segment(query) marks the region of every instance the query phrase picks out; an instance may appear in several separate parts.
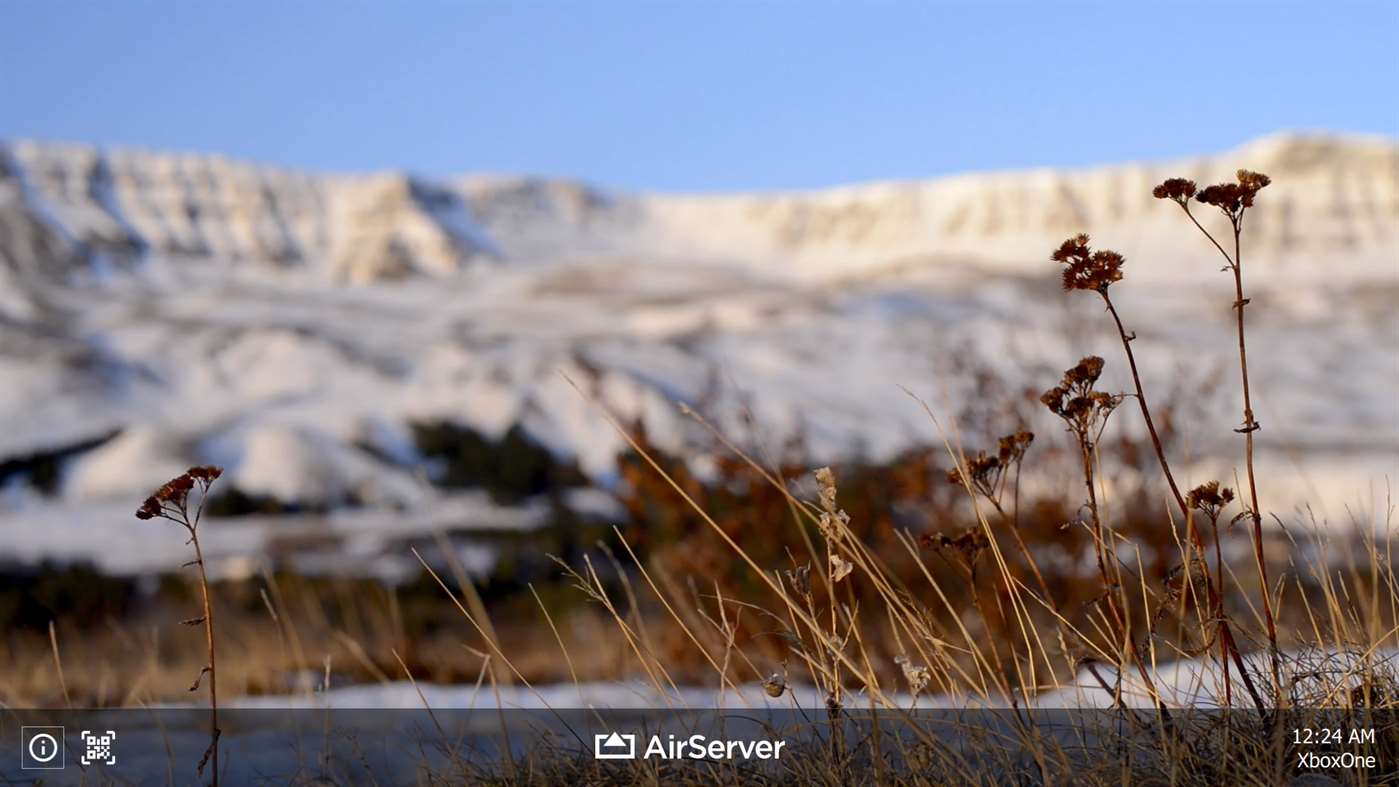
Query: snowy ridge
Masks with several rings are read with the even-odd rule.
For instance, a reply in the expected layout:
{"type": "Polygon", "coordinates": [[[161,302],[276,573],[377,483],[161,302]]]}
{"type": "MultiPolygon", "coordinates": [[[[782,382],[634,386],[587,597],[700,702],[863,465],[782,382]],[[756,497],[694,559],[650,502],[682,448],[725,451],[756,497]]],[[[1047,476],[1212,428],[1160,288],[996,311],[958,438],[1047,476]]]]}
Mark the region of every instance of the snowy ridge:
{"type": "Polygon", "coordinates": [[[1231,179],[1237,167],[1253,168],[1273,175],[1275,183],[1249,220],[1254,252],[1284,265],[1316,265],[1318,257],[1386,255],[1394,252],[1399,211],[1399,146],[1393,140],[1281,134],[1211,157],[1165,163],[1111,166],[1081,171],[1044,170],[955,176],[923,181],[879,183],[808,192],[693,196],[608,194],[571,182],[477,177],[462,181],[468,205],[505,248],[527,255],[561,255],[586,247],[665,253],[743,261],[780,273],[818,276],[847,274],[917,261],[969,258],[1012,269],[1032,269],[1067,235],[1088,229],[1130,254],[1148,251],[1182,260],[1205,257],[1194,238],[1179,232],[1178,219],[1151,196],[1151,187],[1170,176],[1187,176],[1203,184],[1231,179]]]}
{"type": "MultiPolygon", "coordinates": [[[[1269,138],[1219,156],[1172,164],[966,176],[788,194],[685,196],[619,194],[565,181],[489,176],[437,180],[394,174],[344,176],[295,173],[220,159],[32,143],[0,144],[0,463],[72,448],[51,498],[14,476],[0,490],[0,538],[35,544],[18,524],[42,522],[52,536],[16,554],[110,557],[82,545],[85,528],[104,526],[179,468],[201,461],[221,464],[238,490],[337,513],[358,504],[370,520],[442,521],[441,510],[472,510],[425,488],[411,425],[448,420],[497,438],[516,424],[606,488],[624,443],[563,375],[625,421],[639,420],[660,447],[681,451],[692,436],[674,402],[700,403],[732,435],[748,435],[747,409],[769,448],[800,432],[816,463],[858,453],[877,460],[940,437],[903,385],[947,415],[970,389],[969,360],[1041,390],[1084,353],[1108,358],[1107,386],[1126,388],[1117,338],[1085,295],[1060,293],[1048,254],[1067,234],[1084,229],[1128,257],[1127,278],[1113,293],[1135,331],[1145,384],[1159,402],[1173,387],[1199,385],[1204,417],[1186,424],[1183,483],[1235,477],[1237,398],[1230,284],[1215,253],[1172,205],[1150,198],[1153,183],[1179,173],[1207,183],[1251,166],[1274,176],[1247,227],[1250,344],[1264,506],[1283,515],[1302,503],[1335,520],[1383,509],[1387,479],[1399,476],[1399,312],[1399,144],[1392,140],[1291,135],[1269,138]]],[[[242,559],[262,541],[229,538],[225,557],[242,559]]],[[[143,555],[111,555],[112,566],[135,571],[143,555]]]]}
{"type": "Polygon", "coordinates": [[[521,259],[603,253],[655,254],[740,261],[782,274],[847,274],[922,259],[968,257],[1022,270],[1033,266],[1064,236],[1087,228],[1132,254],[1141,249],[1189,259],[1205,256],[1149,191],[1165,177],[1183,175],[1204,183],[1230,179],[1236,167],[1267,171],[1276,181],[1249,219],[1254,252],[1282,264],[1317,264],[1317,257],[1366,258],[1393,252],[1399,209],[1399,143],[1381,138],[1280,134],[1216,156],[1158,164],[1120,165],[1080,171],[1034,170],[853,186],[810,192],[694,196],[612,193],[575,182],[513,177],[472,176],[454,182],[392,173],[363,176],[316,175],[245,164],[210,155],[174,155],[26,142],[0,147],[1,226],[44,225],[0,235],[0,256],[11,267],[59,256],[32,246],[44,232],[61,235],[73,255],[127,262],[148,253],[172,257],[256,261],[278,266],[323,265],[340,278],[361,282],[415,273],[447,274],[481,258],[505,256],[521,259]]]}
{"type": "Polygon", "coordinates": [[[431,181],[398,174],[362,176],[318,176],[232,162],[218,156],[170,155],[22,142],[0,148],[0,189],[22,196],[13,212],[27,211],[29,219],[4,211],[5,222],[31,228],[0,239],[0,257],[12,268],[36,269],[38,263],[63,261],[128,268],[148,256],[254,263],[281,268],[308,266],[324,268],[333,278],[358,282],[397,277],[413,272],[450,273],[475,260],[493,257],[495,250],[470,219],[456,193],[431,181]],[[64,247],[39,253],[24,248],[47,233],[60,235],[64,247]]]}

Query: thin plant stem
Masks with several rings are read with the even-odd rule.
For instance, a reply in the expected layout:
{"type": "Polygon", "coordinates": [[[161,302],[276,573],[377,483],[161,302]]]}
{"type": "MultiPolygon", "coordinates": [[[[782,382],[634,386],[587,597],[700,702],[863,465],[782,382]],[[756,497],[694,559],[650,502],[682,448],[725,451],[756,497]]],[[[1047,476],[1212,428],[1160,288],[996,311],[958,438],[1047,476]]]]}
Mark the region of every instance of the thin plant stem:
{"type": "Polygon", "coordinates": [[[1138,649],[1118,597],[1121,590],[1121,581],[1114,581],[1108,569],[1107,546],[1100,517],[1095,486],[1095,474],[1092,456],[1092,449],[1085,437],[1081,436],[1079,442],[1083,465],[1084,478],[1088,489],[1090,514],[1098,566],[1105,592],[1112,624],[1117,628],[1119,655],[1124,646],[1143,683],[1144,688],[1155,701],[1164,720],[1169,724],[1170,717],[1164,702],[1157,691],[1138,649]]]}
{"type": "MultiPolygon", "coordinates": [[[[1211,514],[1210,519],[1216,557],[1216,584],[1221,597],[1226,593],[1226,580],[1222,555],[1222,550],[1218,526],[1218,514],[1211,514]]],[[[1225,698],[1225,706],[1229,708],[1232,704],[1232,684],[1230,672],[1227,668],[1223,670],[1223,679],[1225,698]]],[[[1221,637],[1221,660],[1226,662],[1228,655],[1224,648],[1221,637]]]]}
{"type": "MultiPolygon", "coordinates": [[[[1100,293],[1114,321],[1129,364],[1137,400],[1155,452],[1172,494],[1183,515],[1189,537],[1198,553],[1205,554],[1204,540],[1195,525],[1187,502],[1180,492],[1170,468],[1144,392],[1131,343],[1136,336],[1127,332],[1117,311],[1106,291],[1102,289],[1100,293]]],[[[1252,699],[1260,712],[1264,712],[1267,706],[1258,693],[1246,668],[1223,606],[1223,599],[1219,594],[1212,577],[1207,572],[1205,579],[1207,595],[1223,641],[1229,652],[1252,699]]]]}
{"type": "Polygon", "coordinates": [[[222,732],[219,727],[216,679],[216,655],[213,611],[206,569],[201,547],[197,535],[197,518],[196,524],[191,527],[191,540],[195,553],[202,593],[204,624],[207,645],[208,685],[210,701],[211,740],[210,744],[212,773],[212,784],[217,787],[220,778],[219,755],[219,740],[222,732]]]}
{"type": "Polygon", "coordinates": [[[1263,537],[1254,462],[1254,434],[1259,428],[1252,409],[1246,351],[1244,307],[1250,302],[1243,293],[1240,245],[1242,226],[1242,215],[1233,223],[1235,256],[1232,268],[1236,294],[1235,305],[1242,386],[1244,425],[1238,431],[1243,433],[1245,440],[1245,462],[1250,495],[1250,516],[1253,527],[1253,540],[1259,577],[1262,605],[1269,643],[1275,696],[1281,689],[1281,674],[1276,626],[1271,600],[1271,595],[1263,547],[1263,537]]]}
{"type": "Polygon", "coordinates": [[[1244,308],[1251,301],[1244,296],[1242,280],[1241,251],[1242,211],[1230,217],[1234,240],[1234,253],[1232,257],[1213,235],[1196,218],[1190,210],[1188,202],[1182,201],[1180,205],[1186,216],[1223,256],[1234,279],[1236,323],[1240,363],[1244,426],[1236,430],[1245,436],[1245,463],[1250,495],[1249,517],[1253,527],[1252,537],[1259,578],[1263,614],[1269,642],[1270,663],[1273,675],[1275,698],[1281,699],[1281,668],[1275,618],[1272,607],[1270,586],[1263,548],[1261,516],[1254,465],[1254,434],[1260,427],[1253,412],[1247,362],[1244,308]]]}

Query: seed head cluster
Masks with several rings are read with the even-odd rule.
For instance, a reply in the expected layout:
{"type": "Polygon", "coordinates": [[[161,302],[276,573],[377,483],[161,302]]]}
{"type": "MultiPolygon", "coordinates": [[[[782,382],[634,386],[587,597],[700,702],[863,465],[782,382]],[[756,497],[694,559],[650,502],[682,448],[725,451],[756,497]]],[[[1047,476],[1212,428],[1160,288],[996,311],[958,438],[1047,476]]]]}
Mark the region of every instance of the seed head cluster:
{"type": "Polygon", "coordinates": [[[1184,206],[1197,192],[1197,186],[1194,181],[1182,178],[1170,178],[1153,189],[1153,196],[1159,199],[1170,199],[1184,206]]]}
{"type": "Polygon", "coordinates": [[[770,697],[779,699],[787,690],[787,684],[785,679],[780,673],[772,673],[763,683],[764,692],[770,697]]]}
{"type": "Polygon", "coordinates": [[[189,495],[196,485],[206,492],[212,483],[222,475],[222,469],[217,466],[194,466],[183,474],[169,481],[144,501],[135,514],[138,519],[147,520],[164,517],[169,518],[172,513],[186,511],[189,495]]]}
{"type": "Polygon", "coordinates": [[[954,485],[969,486],[975,491],[989,498],[995,498],[1007,471],[1021,461],[1034,439],[1033,432],[1023,430],[1000,438],[997,453],[990,456],[984,451],[966,460],[965,475],[962,468],[955,468],[947,473],[948,481],[954,485]]]}
{"type": "Polygon", "coordinates": [[[1168,179],[1153,189],[1153,195],[1159,199],[1170,199],[1188,210],[1190,199],[1218,208],[1232,221],[1237,221],[1245,210],[1253,206],[1256,194],[1272,182],[1267,175],[1240,168],[1236,173],[1236,181],[1217,184],[1198,189],[1193,181],[1181,178],[1168,179]]]}
{"type": "Polygon", "coordinates": [[[809,597],[812,591],[811,578],[811,565],[809,561],[798,568],[785,571],[788,580],[797,593],[804,597],[809,597]]]}
{"type": "Polygon", "coordinates": [[[1122,267],[1126,259],[1116,252],[1108,250],[1095,251],[1089,246],[1090,237],[1081,233],[1064,241],[1052,254],[1051,259],[1066,266],[1062,273],[1062,284],[1065,291],[1080,290],[1105,293],[1111,284],[1123,278],[1122,267]]]}
{"type": "Polygon", "coordinates": [[[1072,431],[1082,439],[1095,439],[1105,425],[1107,418],[1122,401],[1122,397],[1095,390],[1095,385],[1102,373],[1105,363],[1101,357],[1089,356],[1082,359],[1073,367],[1065,371],[1060,383],[1042,394],[1040,400],[1048,409],[1067,423],[1072,431]]]}
{"type": "Polygon", "coordinates": [[[922,543],[935,549],[958,552],[968,566],[974,564],[981,551],[989,547],[989,540],[979,525],[973,525],[955,536],[950,536],[943,534],[934,535],[926,534],[921,538],[922,543]]]}
{"type": "Polygon", "coordinates": [[[1234,491],[1226,487],[1222,487],[1218,481],[1210,481],[1194,488],[1187,494],[1187,502],[1190,508],[1204,512],[1212,521],[1217,520],[1222,510],[1234,500],[1235,496],[1234,491]]]}
{"type": "Polygon", "coordinates": [[[818,522],[819,529],[828,542],[833,545],[838,544],[843,538],[850,521],[849,514],[837,507],[837,490],[833,471],[828,467],[822,467],[815,471],[815,475],[822,509],[818,522]]]}
{"type": "Polygon", "coordinates": [[[911,693],[917,696],[926,690],[932,679],[932,672],[927,666],[915,665],[907,655],[902,654],[895,657],[894,661],[900,668],[909,686],[911,693]]]}

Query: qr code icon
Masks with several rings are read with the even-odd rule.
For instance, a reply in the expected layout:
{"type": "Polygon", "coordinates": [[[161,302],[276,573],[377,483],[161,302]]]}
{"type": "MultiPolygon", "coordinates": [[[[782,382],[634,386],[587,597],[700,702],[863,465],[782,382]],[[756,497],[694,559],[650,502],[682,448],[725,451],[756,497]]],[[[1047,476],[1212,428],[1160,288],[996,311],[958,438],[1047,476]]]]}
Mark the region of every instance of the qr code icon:
{"type": "Polygon", "coordinates": [[[113,750],[113,746],[116,738],[116,733],[110,730],[100,734],[85,730],[81,732],[81,737],[84,743],[84,752],[80,759],[81,764],[87,765],[98,763],[112,766],[116,765],[116,756],[113,750]]]}

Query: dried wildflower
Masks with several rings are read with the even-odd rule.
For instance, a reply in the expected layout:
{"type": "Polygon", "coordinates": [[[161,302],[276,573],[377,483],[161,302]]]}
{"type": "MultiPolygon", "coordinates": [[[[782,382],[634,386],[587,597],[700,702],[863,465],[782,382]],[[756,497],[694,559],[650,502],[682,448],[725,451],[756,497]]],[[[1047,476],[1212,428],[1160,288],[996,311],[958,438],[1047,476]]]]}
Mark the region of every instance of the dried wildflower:
{"type": "Polygon", "coordinates": [[[811,595],[811,583],[810,579],[811,569],[811,564],[808,562],[793,570],[789,570],[785,572],[789,581],[797,592],[805,597],[811,595]]]}
{"type": "Polygon", "coordinates": [[[1197,189],[1196,183],[1192,180],[1181,178],[1169,178],[1153,189],[1153,196],[1159,199],[1170,199],[1180,204],[1184,205],[1189,198],[1195,196],[1197,189]]]}
{"type": "Polygon", "coordinates": [[[968,486],[974,491],[997,503],[1001,488],[1007,472],[1023,459],[1024,455],[1034,438],[1033,432],[1019,431],[1014,434],[1002,437],[998,440],[998,452],[993,456],[983,451],[965,461],[965,468],[955,468],[947,473],[947,479],[951,484],[968,486]]]}
{"type": "Polygon", "coordinates": [[[842,510],[838,508],[836,503],[837,493],[834,475],[830,467],[823,467],[814,472],[823,511],[818,518],[818,526],[824,538],[831,544],[839,543],[850,520],[849,516],[842,510]]]}
{"type": "Polygon", "coordinates": [[[191,692],[198,690],[207,674],[210,703],[210,742],[196,768],[197,774],[202,775],[204,768],[212,762],[215,785],[218,781],[219,767],[219,741],[221,733],[218,721],[215,656],[215,628],[208,579],[198,533],[203,511],[204,502],[214,481],[222,475],[222,469],[212,466],[196,466],[166,483],[144,501],[135,514],[138,519],[145,520],[160,518],[169,520],[184,527],[189,533],[188,543],[193,546],[194,559],[185,565],[197,566],[204,610],[201,616],[181,621],[183,625],[203,625],[207,644],[207,659],[190,688],[191,692]],[[203,493],[198,507],[191,511],[189,507],[189,494],[197,485],[203,493]]]}
{"type": "Polygon", "coordinates": [[[1091,252],[1088,245],[1090,239],[1087,234],[1081,233],[1064,241],[1061,245],[1051,256],[1052,261],[1065,263],[1087,259],[1091,252]]]}
{"type": "Polygon", "coordinates": [[[138,519],[147,520],[161,516],[162,512],[162,507],[159,499],[153,496],[147,498],[135,514],[138,519]]]}
{"type": "Polygon", "coordinates": [[[1096,356],[1088,356],[1066,371],[1059,384],[1041,395],[1040,400],[1048,409],[1067,423],[1072,431],[1082,440],[1094,441],[1105,426],[1108,417],[1122,401],[1121,396],[1093,390],[1104,368],[1104,360],[1096,356]]]}
{"type": "Polygon", "coordinates": [[[222,469],[215,466],[205,465],[203,466],[197,466],[189,469],[186,474],[192,478],[200,481],[211,482],[219,478],[222,474],[222,469]]]}
{"type": "Polygon", "coordinates": [[[998,456],[988,456],[984,451],[976,456],[966,460],[966,473],[960,468],[955,468],[947,473],[948,482],[957,485],[970,485],[979,491],[991,488],[1003,468],[1001,461],[998,456]]]}
{"type": "Polygon", "coordinates": [[[784,677],[778,673],[772,673],[763,683],[763,687],[766,694],[772,698],[780,698],[788,688],[784,677]]]}
{"type": "Polygon", "coordinates": [[[1217,520],[1222,510],[1230,504],[1235,498],[1234,492],[1226,487],[1221,487],[1219,481],[1210,481],[1191,490],[1187,496],[1188,505],[1193,509],[1201,511],[1213,521],[1217,520]]]}
{"type": "Polygon", "coordinates": [[[1098,380],[1105,365],[1105,360],[1097,356],[1089,356],[1082,359],[1071,369],[1066,371],[1065,376],[1066,381],[1085,384],[1090,386],[1098,380]]]}
{"type": "Polygon", "coordinates": [[[916,696],[925,691],[932,678],[931,670],[927,666],[916,665],[905,655],[901,654],[894,659],[895,663],[900,667],[912,693],[916,696]]]}
{"type": "Polygon", "coordinates": [[[1236,183],[1224,183],[1208,186],[1194,196],[1197,201],[1217,207],[1233,221],[1237,220],[1247,208],[1252,207],[1257,193],[1271,183],[1271,179],[1263,174],[1241,169],[1236,172],[1236,183]]]}
{"type": "Polygon", "coordinates": [[[852,572],[853,568],[853,564],[843,559],[840,555],[832,554],[830,558],[832,581],[838,583],[852,572]]]}
{"type": "Polygon", "coordinates": [[[187,506],[190,493],[197,485],[206,493],[214,481],[222,475],[222,469],[212,466],[196,466],[164,484],[139,507],[135,515],[138,519],[147,520],[158,518],[170,519],[189,527],[187,506]]]}
{"type": "Polygon", "coordinates": [[[1062,284],[1065,291],[1078,290],[1093,291],[1104,293],[1111,284],[1124,278],[1121,269],[1125,261],[1124,257],[1116,252],[1107,250],[1093,251],[1089,246],[1089,235],[1080,234],[1066,240],[1051,255],[1051,260],[1066,264],[1062,274],[1062,284]]]}
{"type": "Polygon", "coordinates": [[[848,527],[850,520],[849,516],[842,510],[832,512],[822,512],[818,518],[818,527],[824,538],[832,544],[838,543],[843,539],[844,528],[848,527]]]}
{"type": "Polygon", "coordinates": [[[182,503],[195,484],[193,477],[186,473],[169,481],[155,493],[155,497],[162,501],[178,504],[182,503]]]}
{"type": "Polygon", "coordinates": [[[1003,465],[1009,465],[1021,461],[1034,439],[1034,433],[1022,430],[1012,435],[1006,436],[999,439],[998,457],[1003,465]]]}
{"type": "Polygon", "coordinates": [[[837,494],[834,475],[830,467],[823,467],[816,470],[814,474],[818,487],[822,507],[827,510],[834,510],[836,503],[837,494]]]}
{"type": "Polygon", "coordinates": [[[922,541],[926,545],[941,550],[951,550],[957,552],[970,565],[975,562],[981,551],[989,547],[989,541],[986,535],[979,526],[973,525],[955,536],[949,536],[942,534],[927,537],[922,541]]]}
{"type": "Polygon", "coordinates": [[[1264,174],[1242,169],[1236,171],[1236,178],[1242,187],[1251,191],[1255,194],[1272,183],[1270,177],[1264,174]]]}

